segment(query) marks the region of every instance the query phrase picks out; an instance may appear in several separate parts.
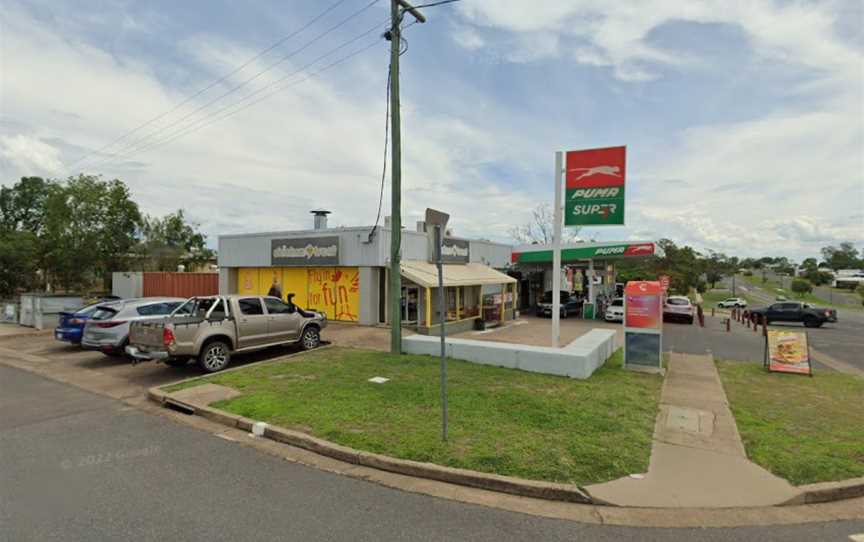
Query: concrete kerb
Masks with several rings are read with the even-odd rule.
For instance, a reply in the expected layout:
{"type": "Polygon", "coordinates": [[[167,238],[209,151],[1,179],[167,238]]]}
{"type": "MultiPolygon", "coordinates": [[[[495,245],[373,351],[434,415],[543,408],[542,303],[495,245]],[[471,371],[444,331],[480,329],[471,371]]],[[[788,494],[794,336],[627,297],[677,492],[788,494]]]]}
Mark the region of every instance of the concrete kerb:
{"type": "MultiPolygon", "coordinates": [[[[529,497],[585,504],[593,503],[584,491],[576,486],[529,480],[441,466],[433,464],[400,459],[350,448],[300,432],[269,425],[264,430],[265,438],[303,449],[351,464],[360,465],[394,473],[440,481],[459,485],[529,497]]],[[[162,406],[173,405],[219,424],[250,432],[255,421],[211,407],[179,400],[157,388],[151,388],[148,392],[148,398],[162,406]]]]}
{"type": "MultiPolygon", "coordinates": [[[[267,424],[264,433],[265,438],[348,463],[413,477],[433,480],[486,490],[539,499],[631,509],[641,509],[637,507],[621,506],[593,497],[583,488],[573,485],[529,480],[400,459],[350,448],[303,433],[267,424]]],[[[221,425],[251,433],[254,420],[207,406],[194,404],[174,398],[161,388],[173,386],[183,383],[206,379],[212,374],[183,380],[150,388],[147,394],[148,399],[164,407],[169,403],[221,425]]],[[[801,493],[778,507],[815,504],[864,497],[864,477],[841,481],[796,486],[801,493]]],[[[225,370],[221,374],[267,363],[271,363],[308,353],[304,351],[271,360],[267,360],[225,370]]]]}

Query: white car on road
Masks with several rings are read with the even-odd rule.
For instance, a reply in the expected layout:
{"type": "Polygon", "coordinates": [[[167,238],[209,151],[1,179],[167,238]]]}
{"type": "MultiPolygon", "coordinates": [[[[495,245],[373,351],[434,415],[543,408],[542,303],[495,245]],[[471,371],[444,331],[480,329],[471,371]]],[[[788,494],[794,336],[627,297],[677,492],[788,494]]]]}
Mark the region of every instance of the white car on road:
{"type": "Polygon", "coordinates": [[[741,298],[728,298],[722,301],[718,302],[718,307],[723,308],[743,308],[747,307],[747,301],[741,298]]]}
{"type": "Polygon", "coordinates": [[[624,315],[623,298],[615,298],[605,310],[605,320],[609,322],[623,322],[624,315]]]}

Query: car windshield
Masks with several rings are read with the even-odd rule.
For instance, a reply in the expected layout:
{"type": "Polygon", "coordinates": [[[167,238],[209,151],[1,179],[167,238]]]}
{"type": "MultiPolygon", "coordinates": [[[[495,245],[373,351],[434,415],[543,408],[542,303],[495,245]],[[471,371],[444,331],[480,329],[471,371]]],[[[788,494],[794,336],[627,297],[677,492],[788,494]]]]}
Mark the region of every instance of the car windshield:
{"type": "MultiPolygon", "coordinates": [[[[552,298],[552,291],[547,291],[543,296],[542,303],[552,303],[553,299],[552,298]]],[[[567,301],[570,297],[568,293],[563,290],[560,294],[560,302],[563,303],[567,301]]]]}
{"type": "Polygon", "coordinates": [[[622,307],[623,305],[623,299],[615,299],[611,302],[611,306],[616,307],[622,307]]]}
{"type": "Polygon", "coordinates": [[[667,305],[685,306],[690,304],[689,300],[681,298],[669,298],[667,301],[667,305]]]}

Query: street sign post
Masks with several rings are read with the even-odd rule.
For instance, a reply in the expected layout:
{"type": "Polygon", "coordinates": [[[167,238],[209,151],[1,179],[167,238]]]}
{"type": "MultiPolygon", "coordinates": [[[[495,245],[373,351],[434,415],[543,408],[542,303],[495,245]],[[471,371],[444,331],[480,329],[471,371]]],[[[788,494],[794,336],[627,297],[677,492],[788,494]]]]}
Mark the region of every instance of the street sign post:
{"type": "MultiPolygon", "coordinates": [[[[432,225],[434,229],[434,242],[435,258],[438,274],[438,288],[440,313],[439,317],[440,321],[440,389],[442,412],[442,440],[446,442],[448,435],[448,411],[446,382],[447,378],[446,373],[445,343],[446,301],[443,279],[443,264],[444,258],[442,252],[443,240],[446,226],[450,215],[427,207],[425,219],[427,225],[432,225]]],[[[429,322],[430,328],[433,323],[429,322]]]]}
{"type": "Polygon", "coordinates": [[[625,225],[625,218],[626,146],[592,149],[566,152],[566,185],[565,226],[592,226],[625,225]]]}

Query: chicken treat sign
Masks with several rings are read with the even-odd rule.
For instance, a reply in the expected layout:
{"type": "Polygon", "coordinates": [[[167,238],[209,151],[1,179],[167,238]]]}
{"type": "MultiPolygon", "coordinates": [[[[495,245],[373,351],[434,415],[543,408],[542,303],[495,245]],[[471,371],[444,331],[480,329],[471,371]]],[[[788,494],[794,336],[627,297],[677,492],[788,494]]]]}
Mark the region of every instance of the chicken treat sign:
{"type": "Polygon", "coordinates": [[[616,147],[571,151],[566,153],[566,176],[565,226],[597,225],[624,225],[626,160],[626,147],[616,147]]]}
{"type": "Polygon", "coordinates": [[[627,283],[624,292],[624,327],[625,335],[624,364],[634,366],[662,368],[662,337],[663,307],[662,299],[664,291],[662,284],[658,281],[632,281],[627,283]]]}

